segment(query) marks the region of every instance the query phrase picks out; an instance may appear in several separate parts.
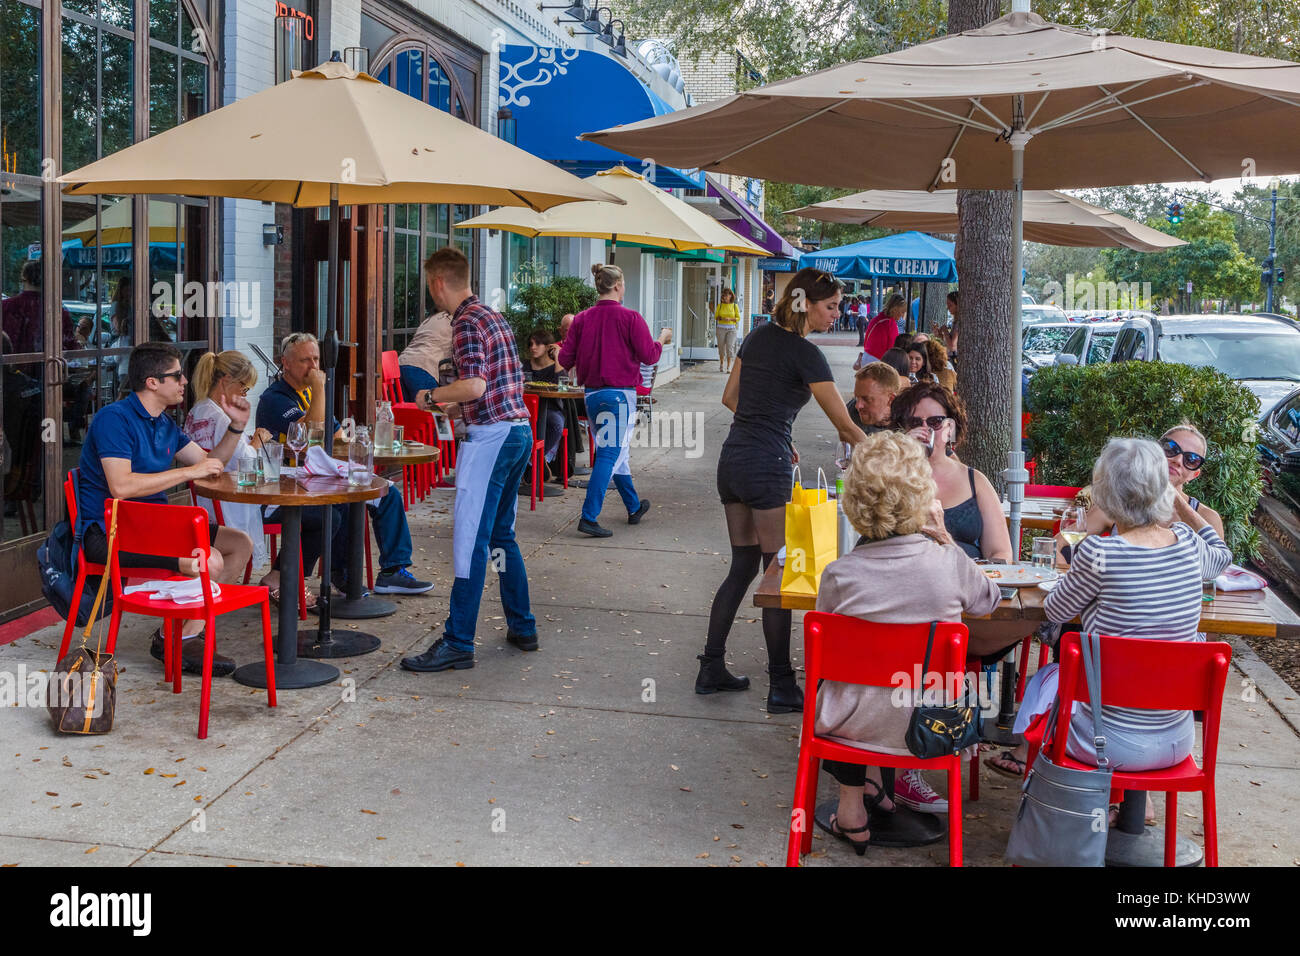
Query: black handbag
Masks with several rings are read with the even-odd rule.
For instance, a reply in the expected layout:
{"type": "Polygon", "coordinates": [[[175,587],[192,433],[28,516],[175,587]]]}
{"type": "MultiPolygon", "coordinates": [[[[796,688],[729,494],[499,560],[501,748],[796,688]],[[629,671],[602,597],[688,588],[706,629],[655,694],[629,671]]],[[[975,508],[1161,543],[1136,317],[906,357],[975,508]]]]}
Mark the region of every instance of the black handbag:
{"type": "MultiPolygon", "coordinates": [[[[923,700],[915,706],[909,721],[905,739],[909,751],[916,757],[926,759],[953,755],[978,742],[980,736],[978,699],[973,700],[968,685],[961,699],[950,705],[926,705],[923,700]]],[[[924,688],[928,673],[937,622],[931,622],[921,677],[921,688],[914,689],[915,694],[924,688]]]]}

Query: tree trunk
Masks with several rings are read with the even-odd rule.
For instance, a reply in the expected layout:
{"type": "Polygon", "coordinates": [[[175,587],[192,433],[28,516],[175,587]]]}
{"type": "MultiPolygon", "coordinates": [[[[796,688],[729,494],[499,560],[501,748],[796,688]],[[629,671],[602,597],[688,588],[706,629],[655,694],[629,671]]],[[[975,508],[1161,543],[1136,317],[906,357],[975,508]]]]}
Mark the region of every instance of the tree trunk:
{"type": "Polygon", "coordinates": [[[948,314],[946,306],[946,297],[948,290],[948,283],[920,283],[924,308],[920,310],[920,329],[930,332],[938,326],[947,324],[948,314]]]}
{"type": "MultiPolygon", "coordinates": [[[[1012,349],[1020,345],[1011,341],[1011,296],[1019,293],[1019,276],[1012,282],[1011,269],[1012,192],[1008,190],[958,190],[959,231],[955,251],[960,286],[957,390],[967,406],[968,432],[959,453],[963,461],[983,472],[1000,489],[1000,477],[1010,446],[1010,386],[1012,349]]],[[[1001,15],[1000,0],[949,0],[948,30],[950,34],[981,27],[1001,15]]],[[[957,182],[961,182],[961,167],[956,168],[957,182]]]]}

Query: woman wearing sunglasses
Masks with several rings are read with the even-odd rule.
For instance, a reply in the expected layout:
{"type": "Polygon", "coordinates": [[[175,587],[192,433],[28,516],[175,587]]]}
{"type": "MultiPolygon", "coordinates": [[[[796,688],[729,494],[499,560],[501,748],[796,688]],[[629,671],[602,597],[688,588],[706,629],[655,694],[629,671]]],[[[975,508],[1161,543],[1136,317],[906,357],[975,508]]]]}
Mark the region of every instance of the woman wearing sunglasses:
{"type": "MultiPolygon", "coordinates": [[[[891,425],[922,443],[937,490],[937,499],[942,509],[942,526],[929,529],[962,550],[970,558],[1009,563],[1012,555],[1011,542],[998,495],[985,475],[948,454],[965,435],[967,419],[963,400],[933,382],[913,385],[893,399],[891,425]]],[[[985,655],[996,661],[1024,637],[1024,625],[1014,622],[974,621],[968,623],[970,656],[985,655]]],[[[919,812],[947,813],[949,804],[928,785],[919,769],[898,773],[894,789],[895,800],[919,812]]]]}

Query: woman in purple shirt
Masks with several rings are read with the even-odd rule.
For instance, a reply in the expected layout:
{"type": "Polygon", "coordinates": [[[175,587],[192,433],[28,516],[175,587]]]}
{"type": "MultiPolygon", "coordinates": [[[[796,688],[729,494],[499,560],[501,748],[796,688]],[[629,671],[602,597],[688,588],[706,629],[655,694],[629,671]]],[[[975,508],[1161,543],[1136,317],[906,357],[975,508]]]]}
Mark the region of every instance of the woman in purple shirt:
{"type": "Polygon", "coordinates": [[[597,523],[611,477],[628,511],[628,524],[637,525],[649,508],[650,500],[639,498],[630,475],[629,442],[641,364],[654,365],[659,361],[663,346],[672,341],[671,329],[662,329],[657,341],[650,336],[646,320],[636,311],[622,307],[625,285],[622,271],[614,265],[595,264],[592,268],[598,299],[595,305],[576,316],[557,358],[561,368],[574,369],[578,379],[586,388],[586,409],[595,434],[595,458],[578,527],[579,532],[594,537],[609,537],[613,532],[597,523]]]}

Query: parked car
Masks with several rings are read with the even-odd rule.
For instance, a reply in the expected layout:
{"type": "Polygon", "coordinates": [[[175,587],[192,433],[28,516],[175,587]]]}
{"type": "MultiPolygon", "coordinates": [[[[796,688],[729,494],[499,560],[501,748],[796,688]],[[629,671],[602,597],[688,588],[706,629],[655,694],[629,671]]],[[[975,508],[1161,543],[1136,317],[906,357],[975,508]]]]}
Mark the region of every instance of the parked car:
{"type": "Polygon", "coordinates": [[[1040,368],[1052,364],[1095,364],[1109,361],[1112,348],[1122,323],[1118,322],[1091,322],[1087,323],[1043,323],[1024,328],[1022,342],[1026,367],[1040,368]],[[1067,355],[1073,358],[1063,360],[1067,355]]]}
{"type": "Polygon", "coordinates": [[[1300,327],[1288,320],[1269,317],[1233,315],[1183,316],[1127,319],[1121,327],[1111,354],[1111,361],[1158,360],[1195,366],[1212,366],[1246,387],[1259,399],[1262,418],[1274,409],[1278,402],[1300,384],[1300,327]]]}
{"type": "Polygon", "coordinates": [[[1065,312],[1055,306],[1044,304],[1022,303],[1022,325],[1037,324],[1043,322],[1068,322],[1068,317],[1065,312]]]}
{"type": "Polygon", "coordinates": [[[1260,423],[1257,440],[1264,490],[1252,520],[1260,534],[1260,552],[1255,562],[1271,579],[1283,583],[1294,595],[1300,595],[1300,387],[1291,392],[1264,415],[1260,423]]]}

